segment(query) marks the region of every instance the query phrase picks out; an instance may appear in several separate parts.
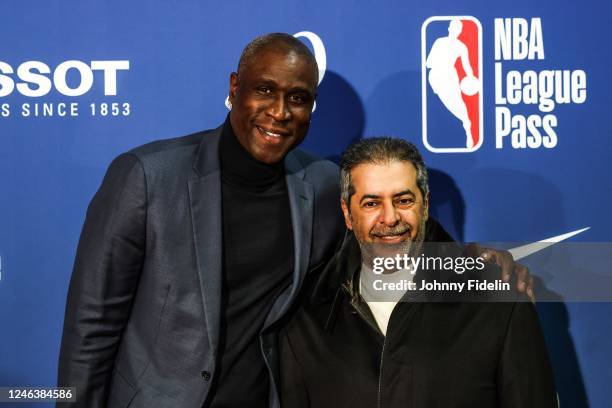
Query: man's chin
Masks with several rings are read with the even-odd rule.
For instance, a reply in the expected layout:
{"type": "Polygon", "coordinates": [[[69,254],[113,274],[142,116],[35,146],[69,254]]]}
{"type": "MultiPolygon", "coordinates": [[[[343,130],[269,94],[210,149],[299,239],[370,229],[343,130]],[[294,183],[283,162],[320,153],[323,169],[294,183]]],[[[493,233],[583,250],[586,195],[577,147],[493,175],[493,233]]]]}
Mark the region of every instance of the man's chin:
{"type": "Polygon", "coordinates": [[[285,155],[282,149],[272,149],[268,147],[264,146],[256,146],[251,150],[251,155],[258,161],[267,164],[274,164],[282,161],[285,155]]]}
{"type": "Polygon", "coordinates": [[[401,258],[406,254],[410,254],[411,250],[413,247],[413,241],[404,239],[405,240],[377,240],[370,242],[360,242],[360,246],[364,257],[369,258],[383,257],[384,258],[394,258],[399,255],[401,258]]]}
{"type": "Polygon", "coordinates": [[[267,145],[264,143],[258,143],[253,147],[252,152],[252,156],[257,160],[264,163],[269,164],[274,164],[282,161],[289,152],[293,147],[291,141],[287,140],[277,145],[267,145]]]}

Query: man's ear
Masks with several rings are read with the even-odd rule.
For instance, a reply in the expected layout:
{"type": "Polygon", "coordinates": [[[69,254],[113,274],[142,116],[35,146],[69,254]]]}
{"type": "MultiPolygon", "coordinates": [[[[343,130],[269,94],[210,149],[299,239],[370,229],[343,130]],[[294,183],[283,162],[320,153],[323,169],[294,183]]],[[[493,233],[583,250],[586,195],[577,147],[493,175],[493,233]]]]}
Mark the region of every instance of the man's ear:
{"type": "Polygon", "coordinates": [[[233,104],[238,85],[238,76],[236,72],[232,72],[230,75],[229,82],[229,89],[228,96],[229,102],[233,104]]]}
{"type": "Polygon", "coordinates": [[[345,224],[347,228],[347,229],[351,230],[353,229],[350,215],[350,211],[344,199],[341,199],[341,206],[344,218],[345,224]]]}

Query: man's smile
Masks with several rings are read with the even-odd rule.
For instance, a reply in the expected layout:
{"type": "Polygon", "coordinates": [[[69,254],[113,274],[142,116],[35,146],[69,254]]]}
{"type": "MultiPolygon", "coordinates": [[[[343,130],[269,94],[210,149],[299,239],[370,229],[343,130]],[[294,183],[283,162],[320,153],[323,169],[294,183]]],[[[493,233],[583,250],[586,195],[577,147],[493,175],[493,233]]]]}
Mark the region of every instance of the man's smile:
{"type": "Polygon", "coordinates": [[[392,235],[390,236],[383,236],[378,238],[381,240],[387,243],[396,243],[403,242],[405,239],[403,235],[392,235]]]}
{"type": "Polygon", "coordinates": [[[259,132],[267,142],[275,144],[281,142],[283,137],[289,136],[291,134],[288,132],[283,130],[279,130],[271,128],[267,128],[257,125],[255,126],[259,132]]]}
{"type": "Polygon", "coordinates": [[[373,239],[381,241],[385,243],[399,243],[410,239],[410,235],[409,231],[406,231],[406,232],[399,234],[377,235],[373,235],[373,239]]]}
{"type": "Polygon", "coordinates": [[[382,227],[374,228],[369,234],[374,241],[380,241],[386,243],[397,243],[412,239],[411,238],[411,233],[412,229],[410,227],[407,223],[402,222],[392,227],[382,227]]]}

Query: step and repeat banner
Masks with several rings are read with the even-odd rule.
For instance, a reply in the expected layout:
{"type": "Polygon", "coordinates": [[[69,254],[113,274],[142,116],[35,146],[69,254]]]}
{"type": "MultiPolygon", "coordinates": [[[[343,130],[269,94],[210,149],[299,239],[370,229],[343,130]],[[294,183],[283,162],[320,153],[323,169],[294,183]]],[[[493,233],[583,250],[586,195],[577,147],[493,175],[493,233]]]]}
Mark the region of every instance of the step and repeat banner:
{"type": "Polygon", "coordinates": [[[555,372],[561,407],[608,407],[611,375],[612,295],[610,263],[598,261],[612,235],[610,161],[612,150],[612,101],[610,4],[602,1],[567,2],[518,0],[513,2],[443,1],[424,3],[401,1],[237,1],[224,3],[205,1],[31,1],[3,2],[4,21],[0,26],[0,353],[0,386],[54,386],[66,294],[85,210],[112,159],[124,151],[153,140],[184,135],[217,126],[225,120],[229,75],[235,69],[242,49],[253,37],[268,32],[287,32],[301,39],[314,53],[320,68],[319,92],[310,130],[302,148],[335,161],[349,142],[368,136],[394,136],[408,139],[420,149],[430,170],[431,212],[458,241],[514,242],[509,249],[544,240],[587,245],[589,256],[551,254],[541,245],[537,254],[575,265],[572,283],[598,279],[596,295],[567,296],[554,289],[554,271],[543,271],[529,262],[534,250],[523,253],[521,261],[532,268],[540,293],[555,301],[537,305],[555,372]]]}

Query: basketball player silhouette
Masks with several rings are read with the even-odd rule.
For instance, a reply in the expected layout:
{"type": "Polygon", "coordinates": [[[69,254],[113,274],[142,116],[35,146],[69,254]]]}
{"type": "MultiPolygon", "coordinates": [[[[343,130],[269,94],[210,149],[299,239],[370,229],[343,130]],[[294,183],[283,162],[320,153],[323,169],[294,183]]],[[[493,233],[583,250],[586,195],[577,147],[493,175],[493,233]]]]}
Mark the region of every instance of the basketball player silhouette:
{"type": "Polygon", "coordinates": [[[469,59],[467,46],[457,38],[463,29],[463,23],[457,19],[450,20],[448,30],[449,36],[438,38],[434,43],[426,59],[426,67],[431,69],[428,76],[429,83],[432,89],[438,96],[446,108],[461,121],[466,135],[466,147],[471,149],[474,145],[471,130],[471,123],[465,103],[462,97],[462,87],[467,95],[472,95],[478,92],[478,81],[474,76],[469,59]],[[464,87],[460,81],[454,65],[458,57],[466,74],[464,87]]]}

